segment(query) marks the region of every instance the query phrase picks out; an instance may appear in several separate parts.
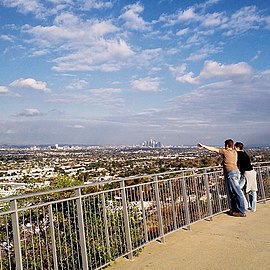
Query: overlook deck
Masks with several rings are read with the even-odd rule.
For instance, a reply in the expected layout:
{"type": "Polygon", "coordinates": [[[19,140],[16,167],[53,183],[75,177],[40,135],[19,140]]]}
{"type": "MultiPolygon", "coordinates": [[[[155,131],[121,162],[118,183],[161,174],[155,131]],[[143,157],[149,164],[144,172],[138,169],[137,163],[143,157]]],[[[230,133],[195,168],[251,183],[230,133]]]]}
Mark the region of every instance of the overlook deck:
{"type": "Polygon", "coordinates": [[[188,270],[192,269],[207,270],[247,269],[266,270],[270,269],[270,202],[259,203],[257,207],[258,211],[254,213],[248,212],[246,218],[238,218],[223,214],[214,217],[212,221],[201,221],[192,225],[190,231],[181,229],[167,236],[164,244],[156,242],[151,243],[145,247],[140,255],[132,260],[128,260],[123,258],[119,259],[110,266],[107,270],[122,270],[126,269],[133,270],[188,270]]]}
{"type": "MultiPolygon", "coordinates": [[[[270,269],[270,233],[269,229],[270,209],[267,204],[260,204],[256,213],[248,213],[247,218],[234,218],[223,213],[230,209],[222,167],[208,167],[168,172],[152,175],[140,176],[84,185],[24,194],[0,198],[0,270],[13,269],[19,270],[26,269],[85,269],[100,269],[111,264],[114,269],[153,269],[158,270],[197,269],[270,269]],[[146,247],[138,258],[134,258],[133,254],[142,248],[146,247]],[[125,256],[135,261],[123,261],[119,264],[118,259],[125,256]],[[167,241],[164,245],[157,243],[158,239],[163,243],[167,241]],[[192,231],[183,230],[191,227],[192,231]]],[[[270,199],[270,164],[261,163],[256,166],[258,189],[258,202],[266,202],[270,199]]]]}

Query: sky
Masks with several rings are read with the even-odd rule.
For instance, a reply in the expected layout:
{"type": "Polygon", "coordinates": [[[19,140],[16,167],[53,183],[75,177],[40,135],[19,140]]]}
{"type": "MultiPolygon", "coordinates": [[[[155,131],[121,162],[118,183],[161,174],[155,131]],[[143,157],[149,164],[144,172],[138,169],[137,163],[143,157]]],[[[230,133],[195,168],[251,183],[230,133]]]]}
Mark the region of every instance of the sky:
{"type": "Polygon", "coordinates": [[[250,145],[270,145],[270,10],[269,1],[261,0],[209,0],[204,1],[182,0],[151,0],[138,1],[114,0],[0,0],[0,144],[34,144],[136,145],[146,140],[155,139],[165,145],[195,145],[199,142],[211,145],[223,145],[224,140],[228,138],[250,145]]]}

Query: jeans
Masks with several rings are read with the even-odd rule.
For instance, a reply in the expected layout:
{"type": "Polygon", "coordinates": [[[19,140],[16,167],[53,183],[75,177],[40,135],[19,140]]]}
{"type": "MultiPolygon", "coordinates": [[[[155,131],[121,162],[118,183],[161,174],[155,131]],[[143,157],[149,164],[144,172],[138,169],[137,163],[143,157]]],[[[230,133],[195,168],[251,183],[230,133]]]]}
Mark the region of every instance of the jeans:
{"type": "Polygon", "coordinates": [[[239,184],[242,191],[243,189],[244,188],[246,183],[246,179],[244,175],[241,175],[240,177],[239,184]]]}
{"type": "Polygon", "coordinates": [[[256,191],[250,190],[248,193],[248,207],[251,211],[255,212],[256,210],[257,193],[256,191]]]}
{"type": "Polygon", "coordinates": [[[250,191],[246,193],[246,182],[247,180],[245,176],[243,175],[241,175],[239,183],[241,190],[244,190],[244,194],[246,194],[245,199],[245,205],[247,205],[246,209],[247,208],[254,212],[256,211],[257,193],[255,190],[250,190],[250,191]]]}
{"type": "Polygon", "coordinates": [[[246,211],[249,207],[250,209],[249,200],[249,199],[247,195],[246,194],[246,181],[247,181],[245,176],[243,175],[240,176],[239,185],[241,190],[243,194],[245,206],[246,211]]]}
{"type": "Polygon", "coordinates": [[[239,184],[240,178],[240,172],[236,170],[231,170],[225,173],[225,178],[229,193],[231,206],[231,210],[234,212],[238,212],[244,214],[245,214],[246,210],[245,201],[245,197],[241,189],[239,184]]]}

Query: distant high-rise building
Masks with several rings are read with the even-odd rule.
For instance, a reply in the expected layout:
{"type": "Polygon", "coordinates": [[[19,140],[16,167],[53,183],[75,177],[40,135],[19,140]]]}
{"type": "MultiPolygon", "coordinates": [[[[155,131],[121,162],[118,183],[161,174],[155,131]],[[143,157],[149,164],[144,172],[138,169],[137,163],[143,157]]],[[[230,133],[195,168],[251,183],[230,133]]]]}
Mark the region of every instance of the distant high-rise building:
{"type": "Polygon", "coordinates": [[[50,146],[51,149],[59,149],[59,145],[57,144],[53,145],[55,146],[50,146]]]}
{"type": "Polygon", "coordinates": [[[150,139],[148,142],[148,140],[143,142],[141,145],[141,146],[145,147],[158,148],[162,146],[161,143],[153,139],[150,139]]]}

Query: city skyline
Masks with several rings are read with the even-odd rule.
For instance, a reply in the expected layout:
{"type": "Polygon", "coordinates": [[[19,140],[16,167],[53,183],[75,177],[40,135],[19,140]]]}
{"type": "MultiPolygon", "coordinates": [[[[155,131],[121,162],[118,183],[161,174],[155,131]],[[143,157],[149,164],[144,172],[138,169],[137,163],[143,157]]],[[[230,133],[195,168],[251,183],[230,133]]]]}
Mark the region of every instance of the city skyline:
{"type": "Polygon", "coordinates": [[[138,144],[148,138],[156,138],[165,145],[195,145],[199,142],[221,146],[225,139],[230,138],[248,145],[270,145],[269,93],[270,69],[270,10],[267,1],[240,1],[226,0],[190,1],[157,1],[154,9],[151,1],[87,0],[82,1],[72,0],[23,1],[15,0],[5,0],[0,3],[1,16],[0,39],[1,52],[0,97],[0,144],[38,145],[45,144],[125,145],[138,144]]]}

